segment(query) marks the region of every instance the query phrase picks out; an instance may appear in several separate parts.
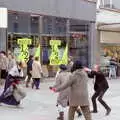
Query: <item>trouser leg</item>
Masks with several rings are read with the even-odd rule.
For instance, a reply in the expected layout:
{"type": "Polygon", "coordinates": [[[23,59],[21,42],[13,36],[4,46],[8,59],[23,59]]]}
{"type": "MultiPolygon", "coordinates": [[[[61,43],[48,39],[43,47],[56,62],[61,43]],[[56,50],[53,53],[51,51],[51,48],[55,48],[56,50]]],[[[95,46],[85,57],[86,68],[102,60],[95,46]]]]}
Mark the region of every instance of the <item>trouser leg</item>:
{"type": "MultiPolygon", "coordinates": [[[[105,91],[101,91],[97,101],[98,100],[101,103],[106,110],[108,112],[109,111],[109,112],[111,111],[110,107],[106,104],[106,102],[103,100],[103,97],[105,93],[105,91]],[[110,110],[110,111],[109,110],[110,110]]],[[[107,112],[106,114],[108,114],[107,112]]]]}
{"type": "Polygon", "coordinates": [[[68,120],[74,120],[75,111],[77,110],[78,106],[70,106],[69,109],[68,119],[69,118],[68,120]]]}
{"type": "Polygon", "coordinates": [[[99,93],[97,92],[95,92],[92,97],[92,102],[93,108],[93,112],[97,112],[97,106],[96,99],[99,95],[99,93]]]}
{"type": "Polygon", "coordinates": [[[81,106],[81,109],[85,118],[85,120],[92,120],[90,110],[89,106],[81,106]]]}
{"type": "Polygon", "coordinates": [[[57,106],[59,114],[59,117],[57,117],[57,120],[64,120],[64,107],[62,105],[58,104],[57,106]]]}
{"type": "Polygon", "coordinates": [[[35,82],[35,78],[33,78],[32,87],[33,88],[34,88],[35,82]]]}
{"type": "Polygon", "coordinates": [[[39,89],[40,82],[40,78],[36,78],[36,83],[35,81],[36,89],[39,89]]]}
{"type": "Polygon", "coordinates": [[[79,118],[81,115],[82,115],[80,107],[78,107],[76,111],[78,115],[79,118]]]}
{"type": "Polygon", "coordinates": [[[26,83],[26,87],[29,87],[29,84],[32,76],[29,72],[28,74],[28,77],[26,83]]]}

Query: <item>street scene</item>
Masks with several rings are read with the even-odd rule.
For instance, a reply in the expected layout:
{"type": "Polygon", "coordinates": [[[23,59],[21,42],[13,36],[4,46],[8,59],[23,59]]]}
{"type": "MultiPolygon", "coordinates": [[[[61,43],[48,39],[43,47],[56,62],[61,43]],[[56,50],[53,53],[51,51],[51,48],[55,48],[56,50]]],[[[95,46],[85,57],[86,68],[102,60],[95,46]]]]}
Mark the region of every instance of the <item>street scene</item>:
{"type": "Polygon", "coordinates": [[[120,98],[119,92],[120,90],[120,20],[120,0],[34,0],[0,0],[0,120],[120,120],[119,112],[120,106],[119,102],[120,98]]]}
{"type": "MultiPolygon", "coordinates": [[[[56,102],[57,94],[52,92],[49,90],[49,86],[54,84],[54,82],[52,79],[49,83],[48,79],[47,82],[45,81],[41,83],[41,85],[40,90],[37,91],[30,88],[25,88],[25,90],[27,93],[27,97],[22,101],[21,108],[17,108],[9,106],[0,106],[0,110],[1,120],[9,120],[7,119],[14,120],[52,120],[56,120],[58,114],[57,111],[56,106],[56,102]]],[[[119,120],[120,118],[119,113],[120,103],[119,105],[120,98],[119,93],[120,89],[119,84],[120,84],[120,80],[118,79],[109,80],[110,88],[105,95],[104,99],[109,103],[112,109],[112,111],[110,115],[106,117],[104,108],[98,103],[99,108],[99,112],[96,114],[92,114],[93,119],[91,120],[119,120]]],[[[90,98],[93,92],[93,84],[91,80],[90,79],[88,86],[89,86],[89,90],[90,96],[90,98]]],[[[76,114],[75,116],[75,120],[84,120],[83,116],[82,115],[79,119],[76,114]]],[[[66,120],[67,120],[67,112],[68,108],[66,108],[65,113],[66,111],[65,116],[66,120]]],[[[90,102],[91,104],[91,101],[90,102]]],[[[92,106],[91,107],[92,109],[92,106]]]]}

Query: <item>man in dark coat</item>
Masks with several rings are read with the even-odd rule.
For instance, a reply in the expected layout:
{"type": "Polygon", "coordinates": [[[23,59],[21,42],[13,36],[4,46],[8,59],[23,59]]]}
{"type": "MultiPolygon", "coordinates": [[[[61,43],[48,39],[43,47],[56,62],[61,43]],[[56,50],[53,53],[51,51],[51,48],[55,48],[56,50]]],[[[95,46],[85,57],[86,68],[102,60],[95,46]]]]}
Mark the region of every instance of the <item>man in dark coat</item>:
{"type": "Polygon", "coordinates": [[[95,76],[94,88],[95,92],[92,97],[93,111],[91,112],[96,113],[97,113],[97,107],[96,100],[98,97],[98,100],[103,106],[106,110],[106,115],[110,115],[109,114],[111,111],[111,109],[106,103],[103,99],[103,97],[105,93],[109,87],[108,83],[104,75],[100,70],[100,68],[97,64],[94,68],[95,69],[91,71],[88,75],[90,78],[94,78],[95,76]]]}
{"type": "Polygon", "coordinates": [[[32,75],[31,74],[33,61],[33,56],[31,55],[30,54],[29,59],[27,63],[27,75],[28,77],[26,83],[26,87],[29,87],[29,85],[32,75]]]}

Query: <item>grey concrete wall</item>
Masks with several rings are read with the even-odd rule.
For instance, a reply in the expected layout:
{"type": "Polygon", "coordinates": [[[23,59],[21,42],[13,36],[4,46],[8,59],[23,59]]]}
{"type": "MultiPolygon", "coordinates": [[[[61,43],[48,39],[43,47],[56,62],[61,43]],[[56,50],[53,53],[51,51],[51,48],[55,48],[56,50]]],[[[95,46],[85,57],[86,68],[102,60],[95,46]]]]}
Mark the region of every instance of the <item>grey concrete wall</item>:
{"type": "Polygon", "coordinates": [[[79,19],[84,20],[95,21],[96,9],[96,4],[94,3],[89,2],[82,0],[1,0],[4,1],[4,6],[8,8],[10,10],[20,11],[27,12],[37,13],[39,14],[50,15],[63,17],[79,19]]]}

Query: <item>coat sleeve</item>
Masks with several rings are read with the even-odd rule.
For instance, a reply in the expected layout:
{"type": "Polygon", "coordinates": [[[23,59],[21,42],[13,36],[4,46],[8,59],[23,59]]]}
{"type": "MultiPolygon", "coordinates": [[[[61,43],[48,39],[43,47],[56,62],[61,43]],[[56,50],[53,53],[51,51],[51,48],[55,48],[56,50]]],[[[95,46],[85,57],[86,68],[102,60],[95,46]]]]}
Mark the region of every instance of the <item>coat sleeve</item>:
{"type": "Polygon", "coordinates": [[[41,74],[42,72],[42,67],[40,63],[39,65],[39,70],[41,74]]]}
{"type": "Polygon", "coordinates": [[[94,78],[95,74],[96,74],[95,71],[90,71],[92,72],[88,72],[88,77],[90,78],[94,78]]]}
{"type": "Polygon", "coordinates": [[[74,80],[72,75],[70,75],[69,80],[65,82],[66,83],[59,85],[61,86],[56,87],[56,92],[57,92],[61,91],[67,88],[73,84],[74,84],[74,80]]]}
{"type": "Polygon", "coordinates": [[[61,82],[60,75],[56,75],[58,76],[54,79],[56,79],[55,85],[52,87],[56,88],[60,86],[61,84],[61,82]]]}

